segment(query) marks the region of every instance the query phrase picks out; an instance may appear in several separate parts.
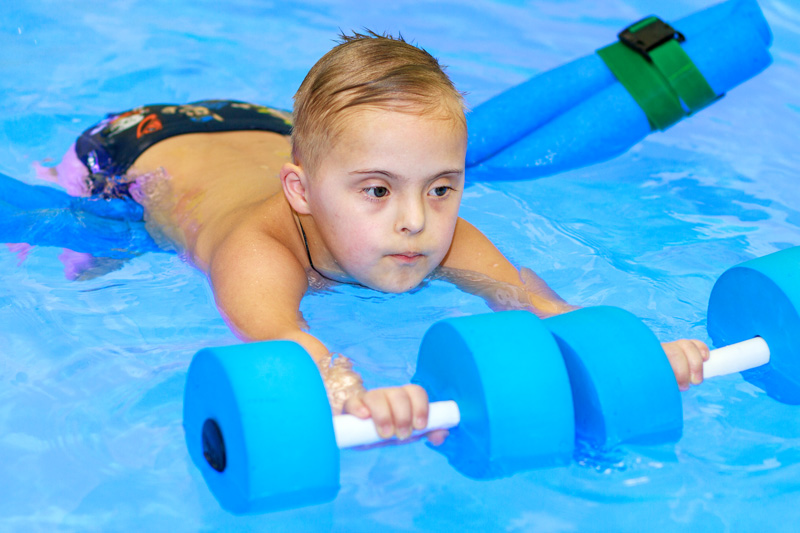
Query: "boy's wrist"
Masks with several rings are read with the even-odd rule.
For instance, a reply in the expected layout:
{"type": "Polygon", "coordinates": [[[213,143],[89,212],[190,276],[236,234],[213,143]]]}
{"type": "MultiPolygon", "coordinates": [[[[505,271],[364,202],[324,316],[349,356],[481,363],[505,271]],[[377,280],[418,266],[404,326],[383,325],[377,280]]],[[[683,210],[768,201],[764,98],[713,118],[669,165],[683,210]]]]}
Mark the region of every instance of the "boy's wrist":
{"type": "Polygon", "coordinates": [[[362,394],[367,391],[363,385],[363,381],[358,373],[352,370],[352,361],[341,354],[329,353],[328,355],[316,361],[326,389],[333,414],[340,414],[346,401],[352,397],[362,394]]]}

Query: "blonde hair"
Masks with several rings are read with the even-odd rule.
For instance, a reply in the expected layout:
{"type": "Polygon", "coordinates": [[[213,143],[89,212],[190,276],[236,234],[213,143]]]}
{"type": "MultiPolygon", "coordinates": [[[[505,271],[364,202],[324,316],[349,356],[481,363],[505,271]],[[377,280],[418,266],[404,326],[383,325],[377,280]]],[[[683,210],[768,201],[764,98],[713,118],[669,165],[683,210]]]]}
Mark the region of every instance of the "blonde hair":
{"type": "Polygon", "coordinates": [[[367,31],[367,34],[342,35],[340,43],[322,57],[310,70],[294,96],[292,143],[292,156],[296,164],[302,164],[308,170],[316,169],[324,151],[330,149],[336,137],[343,131],[346,119],[355,111],[362,109],[382,109],[452,120],[466,131],[463,95],[458,92],[438,61],[425,50],[408,43],[400,36],[396,38],[367,31]]]}

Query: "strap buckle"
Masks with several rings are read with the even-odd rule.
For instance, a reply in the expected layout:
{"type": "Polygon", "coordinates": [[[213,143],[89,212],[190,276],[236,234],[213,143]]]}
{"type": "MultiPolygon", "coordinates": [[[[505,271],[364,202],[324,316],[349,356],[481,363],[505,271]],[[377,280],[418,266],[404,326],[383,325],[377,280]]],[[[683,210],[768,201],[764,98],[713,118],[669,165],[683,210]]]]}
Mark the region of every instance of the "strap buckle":
{"type": "Polygon", "coordinates": [[[679,32],[656,16],[649,16],[631,25],[618,34],[618,40],[644,57],[647,61],[652,63],[652,59],[649,54],[650,51],[673,39],[680,43],[685,41],[685,37],[679,32]]]}

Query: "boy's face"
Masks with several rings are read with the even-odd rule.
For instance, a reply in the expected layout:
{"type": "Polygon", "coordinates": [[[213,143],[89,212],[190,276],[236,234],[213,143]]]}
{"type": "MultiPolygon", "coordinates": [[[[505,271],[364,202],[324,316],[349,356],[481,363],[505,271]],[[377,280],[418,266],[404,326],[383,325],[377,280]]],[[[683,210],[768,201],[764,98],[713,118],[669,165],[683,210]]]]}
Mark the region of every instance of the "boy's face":
{"type": "Polygon", "coordinates": [[[442,262],[451,245],[463,189],[466,146],[466,131],[452,120],[426,118],[406,113],[377,110],[360,110],[348,118],[343,131],[310,178],[306,196],[313,219],[330,256],[347,278],[368,287],[386,292],[403,292],[415,287],[442,262]]]}

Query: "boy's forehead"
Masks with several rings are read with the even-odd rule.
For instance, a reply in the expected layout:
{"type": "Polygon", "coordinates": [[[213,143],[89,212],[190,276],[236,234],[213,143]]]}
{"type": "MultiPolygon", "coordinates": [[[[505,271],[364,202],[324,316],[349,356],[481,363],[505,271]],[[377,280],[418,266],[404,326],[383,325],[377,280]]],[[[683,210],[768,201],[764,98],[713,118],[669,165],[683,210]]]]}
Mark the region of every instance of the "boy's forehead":
{"type": "Polygon", "coordinates": [[[370,160],[380,160],[384,154],[387,158],[398,155],[407,150],[411,153],[427,152],[436,159],[462,159],[466,148],[466,128],[455,119],[442,114],[432,115],[422,115],[390,110],[362,110],[351,115],[331,144],[329,150],[351,159],[360,154],[370,160]]]}
{"type": "Polygon", "coordinates": [[[343,119],[337,137],[343,140],[359,139],[368,141],[381,134],[406,133],[410,124],[414,126],[418,135],[424,135],[432,129],[436,129],[437,135],[445,135],[454,139],[466,141],[467,136],[466,125],[463,116],[459,117],[443,110],[428,112],[399,111],[394,109],[363,108],[350,112],[343,119]]]}

